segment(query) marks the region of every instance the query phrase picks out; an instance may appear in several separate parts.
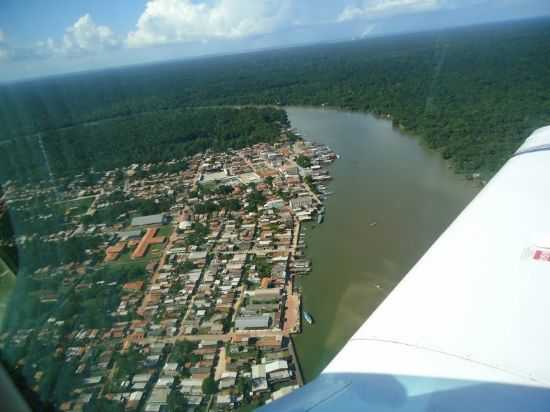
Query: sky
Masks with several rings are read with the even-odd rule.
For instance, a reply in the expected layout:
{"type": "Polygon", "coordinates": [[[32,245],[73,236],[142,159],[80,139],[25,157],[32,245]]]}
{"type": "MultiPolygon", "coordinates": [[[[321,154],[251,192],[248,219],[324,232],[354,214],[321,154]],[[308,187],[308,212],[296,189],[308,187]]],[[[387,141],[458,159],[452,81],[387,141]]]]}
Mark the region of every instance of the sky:
{"type": "Polygon", "coordinates": [[[204,55],[233,53],[252,50],[333,41],[349,40],[395,33],[408,32],[550,15],[550,0],[92,0],[0,0],[0,83],[71,72],[186,58],[204,55]]]}

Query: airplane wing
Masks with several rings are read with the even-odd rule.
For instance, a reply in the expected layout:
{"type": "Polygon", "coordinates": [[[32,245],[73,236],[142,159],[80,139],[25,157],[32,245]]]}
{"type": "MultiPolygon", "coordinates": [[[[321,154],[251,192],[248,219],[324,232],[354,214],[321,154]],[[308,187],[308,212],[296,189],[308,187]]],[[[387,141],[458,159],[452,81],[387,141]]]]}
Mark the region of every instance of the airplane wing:
{"type": "Polygon", "coordinates": [[[489,183],[449,227],[354,335],[315,381],[287,396],[264,407],[265,411],[515,411],[550,411],[550,126],[535,131],[489,183]]]}

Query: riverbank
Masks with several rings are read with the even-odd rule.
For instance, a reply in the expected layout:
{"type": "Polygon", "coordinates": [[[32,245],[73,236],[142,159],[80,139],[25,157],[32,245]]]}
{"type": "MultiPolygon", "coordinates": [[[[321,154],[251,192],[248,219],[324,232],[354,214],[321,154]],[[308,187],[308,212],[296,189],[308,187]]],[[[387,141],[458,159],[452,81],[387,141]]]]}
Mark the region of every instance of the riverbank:
{"type": "Polygon", "coordinates": [[[478,191],[471,182],[453,173],[439,153],[426,149],[415,139],[393,128],[390,121],[380,119],[368,114],[300,107],[287,107],[287,112],[292,125],[302,133],[304,138],[327,145],[342,158],[328,168],[333,179],[328,185],[328,191],[335,193],[326,200],[325,222],[319,225],[314,224],[305,230],[306,255],[312,262],[312,272],[299,279],[304,305],[316,320],[313,325],[304,324],[302,334],[293,336],[302,367],[305,381],[309,381],[319,373],[444,229],[478,191]]]}

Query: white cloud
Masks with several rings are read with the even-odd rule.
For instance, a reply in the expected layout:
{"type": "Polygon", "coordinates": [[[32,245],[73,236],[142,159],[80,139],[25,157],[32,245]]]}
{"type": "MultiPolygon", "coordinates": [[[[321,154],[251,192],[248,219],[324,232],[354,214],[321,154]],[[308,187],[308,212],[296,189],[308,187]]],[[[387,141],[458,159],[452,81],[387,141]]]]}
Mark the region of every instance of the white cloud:
{"type": "Polygon", "coordinates": [[[364,19],[385,17],[399,14],[425,12],[439,9],[447,5],[446,0],[367,0],[362,2],[359,6],[346,6],[342,12],[338,16],[337,21],[342,22],[357,19],[364,19]]]}
{"type": "Polygon", "coordinates": [[[205,2],[194,2],[190,0],[149,0],[144,11],[136,24],[136,30],[129,33],[127,39],[127,46],[133,47],[182,42],[207,41],[213,39],[236,39],[261,34],[269,33],[286,25],[290,25],[292,0],[217,0],[213,3],[209,4],[205,2]]]}
{"type": "Polygon", "coordinates": [[[72,56],[77,56],[94,53],[107,49],[116,47],[121,44],[109,27],[105,26],[97,25],[89,14],[86,14],[81,17],[71,26],[66,29],[62,40],[58,42],[51,38],[37,43],[37,53],[40,55],[54,54],[72,56]]]}

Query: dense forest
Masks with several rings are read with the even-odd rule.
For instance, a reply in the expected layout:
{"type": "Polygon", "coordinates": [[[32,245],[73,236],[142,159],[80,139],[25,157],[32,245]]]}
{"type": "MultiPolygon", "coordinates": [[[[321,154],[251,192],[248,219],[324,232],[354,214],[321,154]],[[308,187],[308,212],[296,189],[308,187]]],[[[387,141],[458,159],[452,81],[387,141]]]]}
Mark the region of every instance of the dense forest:
{"type": "MultiPolygon", "coordinates": [[[[158,112],[193,106],[262,104],[279,105],[326,105],[391,115],[395,124],[423,138],[430,147],[437,148],[463,172],[481,171],[489,173],[495,171],[533,129],[550,122],[550,47],[550,22],[547,18],[526,21],[360,40],[352,42],[295,48],[133,67],[11,84],[0,87],[0,139],[24,139],[20,146],[5,142],[15,158],[40,143],[32,135],[40,132],[52,139],[52,148],[66,159],[54,159],[57,168],[78,165],[101,164],[104,152],[121,148],[143,124],[159,121],[161,136],[149,134],[154,159],[163,156],[161,147],[171,147],[174,130],[173,114],[162,115],[158,112]],[[51,130],[110,118],[114,120],[99,127],[51,130]],[[69,144],[60,145],[64,139],[85,144],[89,150],[71,152],[69,144]],[[107,142],[110,130],[120,131],[122,136],[112,132],[112,142],[107,142]],[[95,155],[105,142],[108,149],[95,155]],[[146,112],[143,118],[134,116],[146,112]]],[[[120,152],[121,162],[144,150],[142,146],[126,154],[120,152]]],[[[192,144],[201,149],[211,144],[200,139],[192,144]]],[[[39,162],[38,158],[31,161],[33,168],[39,162]]]]}
{"type": "Polygon", "coordinates": [[[219,108],[196,108],[176,109],[144,113],[52,130],[47,130],[31,136],[16,138],[1,142],[0,161],[0,180],[71,176],[90,169],[107,170],[136,163],[160,162],[164,160],[177,159],[209,149],[222,150],[229,148],[238,148],[259,142],[272,142],[280,137],[281,127],[289,124],[284,110],[269,108],[219,108]]]}

